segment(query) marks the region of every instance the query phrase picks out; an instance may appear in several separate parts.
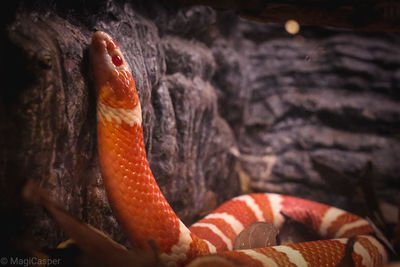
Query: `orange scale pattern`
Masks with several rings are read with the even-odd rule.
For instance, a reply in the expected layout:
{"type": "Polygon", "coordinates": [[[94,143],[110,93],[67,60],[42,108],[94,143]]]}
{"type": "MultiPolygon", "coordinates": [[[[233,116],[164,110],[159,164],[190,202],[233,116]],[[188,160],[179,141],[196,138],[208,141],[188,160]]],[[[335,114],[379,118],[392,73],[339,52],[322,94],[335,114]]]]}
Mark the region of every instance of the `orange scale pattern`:
{"type": "Polygon", "coordinates": [[[382,266],[383,264],[383,258],[378,249],[375,245],[373,245],[371,241],[368,239],[364,237],[360,237],[359,239],[358,237],[358,242],[370,253],[372,261],[373,261],[373,266],[382,266]]]}
{"type": "Polygon", "coordinates": [[[374,232],[373,228],[369,225],[362,225],[364,226],[355,227],[351,228],[341,235],[341,237],[345,237],[347,238],[358,235],[363,235],[371,233],[375,233],[374,232]]]}
{"type": "Polygon", "coordinates": [[[98,123],[98,143],[99,148],[100,162],[109,200],[120,223],[130,240],[134,240],[139,246],[145,249],[149,249],[148,244],[148,239],[153,239],[162,251],[169,252],[172,246],[177,243],[180,231],[179,222],[173,211],[164,198],[155,181],[147,162],[145,152],[141,126],[135,125],[131,127],[127,125],[122,126],[115,121],[110,122],[104,120],[98,123]]]}
{"type": "Polygon", "coordinates": [[[258,221],[254,213],[246,204],[246,203],[241,200],[237,199],[233,199],[233,200],[226,202],[216,209],[213,213],[223,213],[225,212],[235,217],[245,228],[249,226],[251,223],[256,222],[258,221]]]}
{"type": "Polygon", "coordinates": [[[207,227],[199,226],[194,226],[189,230],[197,236],[202,239],[207,240],[214,246],[215,246],[217,252],[228,250],[227,244],[224,242],[222,238],[207,227]]]}
{"type": "MultiPolygon", "coordinates": [[[[307,242],[282,246],[280,248],[288,247],[300,253],[303,259],[291,256],[291,257],[285,252],[278,250],[278,247],[255,248],[247,251],[253,251],[264,255],[274,261],[275,264],[280,267],[285,267],[289,266],[293,267],[298,266],[303,266],[303,260],[310,266],[327,267],[334,267],[343,259],[345,251],[346,244],[338,240],[321,240],[319,241],[307,242]]],[[[230,260],[228,261],[232,263],[232,266],[264,266],[261,261],[246,254],[243,251],[238,250],[234,251],[226,251],[213,255],[210,259],[214,258],[216,263],[220,263],[217,257],[230,260]]],[[[357,241],[358,245],[361,245],[370,256],[371,262],[366,262],[368,266],[382,266],[383,262],[383,258],[378,249],[367,237],[360,236],[357,241]]],[[[352,254],[352,257],[354,262],[354,266],[360,267],[365,266],[363,263],[363,257],[357,253],[357,248],[352,254]]],[[[219,266],[217,265],[210,264],[211,260],[203,261],[210,265],[203,264],[195,265],[193,266],[219,266]]]]}
{"type": "Polygon", "coordinates": [[[288,256],[284,253],[276,250],[272,247],[267,247],[265,248],[257,248],[253,249],[253,250],[262,254],[274,260],[275,263],[279,266],[295,267],[297,266],[290,261],[288,256]]]}
{"type": "Polygon", "coordinates": [[[252,197],[262,212],[263,214],[264,220],[267,222],[272,223],[274,218],[273,212],[270,201],[267,195],[265,194],[251,194],[250,197],[252,197]]]}
{"type": "Polygon", "coordinates": [[[191,260],[198,256],[211,254],[208,246],[205,241],[201,239],[193,233],[190,233],[190,236],[193,241],[191,242],[189,251],[187,253],[187,260],[182,264],[186,264],[191,260]]]}
{"type": "Polygon", "coordinates": [[[300,251],[300,252],[305,260],[310,263],[311,266],[336,266],[340,261],[344,257],[345,245],[339,241],[335,240],[324,240],[320,241],[312,242],[307,242],[296,244],[286,245],[296,250],[300,251]]]}
{"type": "Polygon", "coordinates": [[[294,197],[286,196],[283,197],[282,206],[283,206],[282,211],[289,216],[296,220],[308,225],[312,226],[314,230],[318,232],[322,221],[323,216],[330,207],[330,206],[303,199],[298,198],[294,197]]]}
{"type": "MultiPolygon", "coordinates": [[[[207,223],[215,225],[222,233],[231,240],[232,244],[233,244],[237,235],[230,224],[226,221],[224,219],[214,218],[206,218],[201,220],[201,223],[207,223]]],[[[189,228],[190,230],[198,236],[207,240],[210,240],[206,237],[208,236],[203,236],[203,227],[198,227],[194,226],[189,228]]],[[[218,251],[218,246],[217,249],[218,251]]]]}
{"type": "MultiPolygon", "coordinates": [[[[346,213],[341,215],[334,221],[333,221],[331,225],[328,229],[326,238],[333,238],[338,231],[343,225],[354,222],[362,218],[360,218],[360,217],[350,213],[346,213]]],[[[363,233],[359,233],[361,234],[365,234],[365,232],[363,233]]],[[[350,236],[354,235],[355,234],[351,234],[350,236]]],[[[351,231],[353,230],[352,228],[351,231]]]]}

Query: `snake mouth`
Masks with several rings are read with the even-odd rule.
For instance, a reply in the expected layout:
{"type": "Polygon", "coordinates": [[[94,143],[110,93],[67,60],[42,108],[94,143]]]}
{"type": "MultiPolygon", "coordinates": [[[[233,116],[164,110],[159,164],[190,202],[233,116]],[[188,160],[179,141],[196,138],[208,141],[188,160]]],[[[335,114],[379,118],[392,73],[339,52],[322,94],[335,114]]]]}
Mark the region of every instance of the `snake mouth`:
{"type": "Polygon", "coordinates": [[[100,87],[108,82],[111,79],[109,78],[114,76],[116,72],[119,72],[123,70],[129,70],[129,68],[125,61],[117,43],[106,33],[101,31],[97,31],[92,35],[90,53],[91,63],[93,67],[94,73],[95,81],[100,87]]]}
{"type": "Polygon", "coordinates": [[[138,101],[137,94],[134,81],[130,73],[130,69],[123,56],[117,43],[107,34],[101,31],[98,31],[93,34],[91,42],[90,55],[95,86],[98,97],[114,107],[132,108],[136,106],[138,101]]]}
{"type": "Polygon", "coordinates": [[[99,49],[104,50],[102,51],[106,52],[111,55],[116,51],[114,50],[119,50],[119,47],[117,43],[106,33],[101,31],[96,31],[92,36],[92,45],[99,49]]]}
{"type": "Polygon", "coordinates": [[[123,69],[130,71],[120,50],[119,46],[113,39],[113,38],[106,33],[101,31],[96,31],[92,36],[92,41],[91,39],[92,47],[92,53],[94,57],[100,57],[104,62],[103,63],[110,69],[124,70],[123,69]]]}

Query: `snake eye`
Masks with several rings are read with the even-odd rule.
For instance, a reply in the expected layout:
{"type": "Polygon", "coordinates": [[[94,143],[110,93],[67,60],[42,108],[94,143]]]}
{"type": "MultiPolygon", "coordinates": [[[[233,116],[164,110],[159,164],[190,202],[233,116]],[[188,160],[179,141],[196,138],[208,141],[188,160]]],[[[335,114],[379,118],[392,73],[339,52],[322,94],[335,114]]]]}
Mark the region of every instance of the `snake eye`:
{"type": "Polygon", "coordinates": [[[123,61],[121,57],[119,55],[116,55],[112,56],[112,61],[114,65],[118,67],[118,66],[122,65],[123,61]]]}

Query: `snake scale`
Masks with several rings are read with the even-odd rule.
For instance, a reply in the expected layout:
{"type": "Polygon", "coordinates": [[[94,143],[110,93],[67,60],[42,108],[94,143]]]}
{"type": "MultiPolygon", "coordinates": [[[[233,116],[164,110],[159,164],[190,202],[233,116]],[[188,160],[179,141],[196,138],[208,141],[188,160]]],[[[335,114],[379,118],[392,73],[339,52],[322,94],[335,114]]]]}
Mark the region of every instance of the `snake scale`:
{"type": "Polygon", "coordinates": [[[242,195],[224,203],[212,213],[188,228],[179,219],[170,206],[160,190],[152,174],[146,156],[143,137],[141,106],[130,68],[117,43],[106,33],[99,31],[93,34],[90,49],[91,62],[97,95],[97,113],[98,149],[101,171],[110,204],[117,219],[129,240],[144,250],[151,250],[148,240],[153,240],[160,251],[160,261],[169,266],[335,266],[343,258],[346,244],[349,237],[358,235],[352,255],[355,266],[380,266],[386,262],[388,256],[384,247],[373,235],[373,230],[367,221],[360,217],[337,208],[303,199],[271,193],[242,195]],[[284,221],[281,210],[300,222],[311,220],[313,228],[326,240],[315,241],[261,248],[241,250],[232,250],[234,240],[240,232],[254,222],[267,221],[280,228],[284,221]]]}

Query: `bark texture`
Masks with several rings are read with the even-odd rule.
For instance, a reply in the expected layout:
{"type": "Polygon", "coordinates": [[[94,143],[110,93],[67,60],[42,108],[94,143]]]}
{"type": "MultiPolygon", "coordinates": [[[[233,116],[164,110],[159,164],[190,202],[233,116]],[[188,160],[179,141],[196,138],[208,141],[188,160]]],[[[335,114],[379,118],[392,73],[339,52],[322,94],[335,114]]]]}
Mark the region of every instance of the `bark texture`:
{"type": "Polygon", "coordinates": [[[22,233],[31,234],[38,247],[53,247],[66,238],[43,209],[23,202],[20,196],[21,185],[29,178],[36,180],[75,216],[109,234],[117,241],[126,244],[126,240],[110,210],[103,187],[97,159],[95,100],[88,61],[88,47],[91,35],[96,30],[106,31],[118,41],[132,69],[142,104],[145,141],[150,164],[159,185],[171,205],[185,223],[190,224],[214,209],[220,203],[242,193],[253,192],[276,192],[303,197],[347,209],[366,216],[365,201],[359,191],[361,174],[369,161],[373,164],[372,183],[380,200],[390,209],[399,202],[400,120],[400,39],[398,35],[381,33],[369,34],[304,26],[297,36],[288,35],[281,24],[266,24],[247,21],[230,12],[219,12],[204,6],[181,7],[158,3],[105,1],[95,6],[52,4],[40,1],[35,4],[22,4],[10,17],[4,32],[1,67],[6,79],[1,95],[0,162],[0,178],[3,195],[2,208],[8,218],[5,232],[10,238],[22,233]]]}

